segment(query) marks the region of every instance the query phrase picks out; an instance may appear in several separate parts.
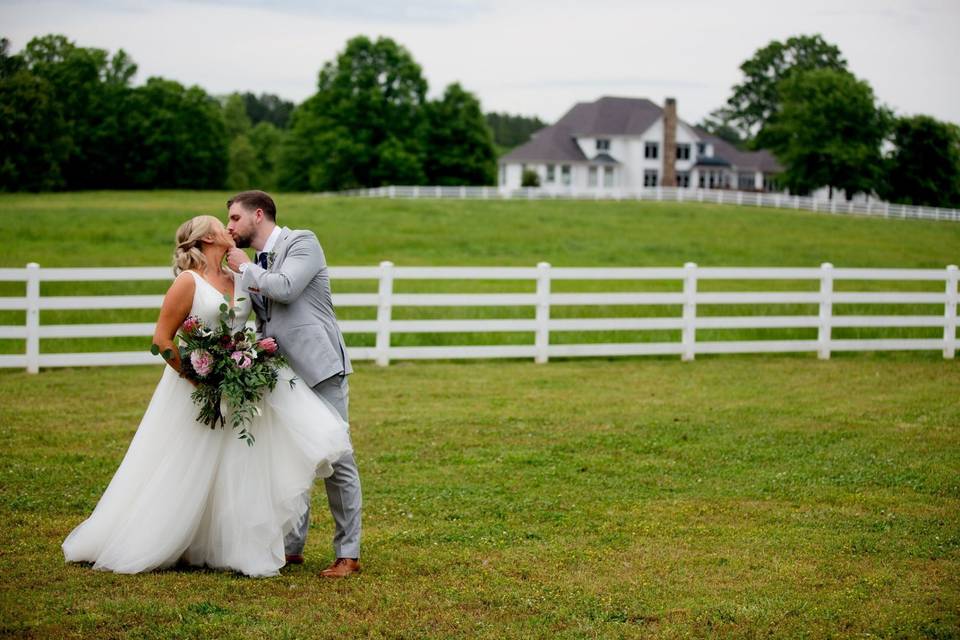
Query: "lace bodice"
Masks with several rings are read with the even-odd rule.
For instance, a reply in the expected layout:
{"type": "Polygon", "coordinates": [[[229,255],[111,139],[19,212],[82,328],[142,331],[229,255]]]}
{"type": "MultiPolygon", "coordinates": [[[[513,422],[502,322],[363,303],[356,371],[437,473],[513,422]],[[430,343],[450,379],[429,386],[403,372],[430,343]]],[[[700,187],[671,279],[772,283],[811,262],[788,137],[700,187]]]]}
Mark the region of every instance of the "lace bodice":
{"type": "Polygon", "coordinates": [[[193,270],[187,271],[194,277],[196,284],[193,302],[190,314],[199,318],[211,328],[215,327],[219,324],[220,306],[226,302],[235,304],[234,308],[236,316],[231,326],[232,331],[240,330],[246,323],[252,309],[252,305],[248,294],[239,288],[239,278],[234,278],[234,286],[233,301],[226,301],[223,295],[216,287],[193,270]],[[245,298],[238,302],[233,302],[239,298],[245,298]]]}

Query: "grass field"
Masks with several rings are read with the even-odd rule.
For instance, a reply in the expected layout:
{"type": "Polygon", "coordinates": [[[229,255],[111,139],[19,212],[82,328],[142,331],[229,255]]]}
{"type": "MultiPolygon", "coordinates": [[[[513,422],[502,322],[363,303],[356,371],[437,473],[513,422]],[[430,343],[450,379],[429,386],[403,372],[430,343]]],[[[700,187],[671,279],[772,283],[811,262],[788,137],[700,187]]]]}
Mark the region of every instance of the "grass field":
{"type": "MultiPolygon", "coordinates": [[[[530,362],[400,363],[383,369],[362,363],[351,380],[351,428],[364,486],[364,573],[356,579],[326,583],[315,575],[329,560],[331,523],[322,490],[316,493],[307,564],[262,581],[201,569],[118,577],[64,564],[59,546],[66,534],[90,513],[126,450],[159,376],[159,367],[44,370],[39,376],[0,371],[0,637],[147,638],[417,638],[960,637],[960,368],[937,353],[863,353],[818,362],[814,356],[707,357],[688,364],[666,358],[530,362]]],[[[707,266],[741,266],[940,267],[958,261],[960,224],[837,217],[799,212],[683,204],[564,202],[415,202],[352,200],[280,196],[280,223],[317,230],[331,264],[463,265],[662,266],[694,261],[707,266]]],[[[201,213],[222,214],[226,193],[156,192],[0,196],[0,229],[9,240],[0,268],[36,261],[45,266],[154,266],[168,263],[173,232],[182,219],[201,213]]],[[[52,284],[43,294],[164,291],[163,283],[52,284]]],[[[45,314],[42,322],[153,321],[155,311],[45,314]]],[[[145,339],[42,342],[43,351],[147,348],[145,339]]],[[[671,309],[600,308],[595,315],[668,313],[671,309]]],[[[519,290],[525,283],[476,283],[474,290],[519,290]]],[[[755,313],[810,313],[801,306],[756,308],[755,313]]],[[[0,325],[22,321],[16,313],[0,312],[0,325]]],[[[0,339],[0,351],[18,351],[18,341],[0,339]]],[[[16,285],[0,283],[0,295],[17,295],[16,285]]],[[[419,283],[429,291],[463,283],[419,283]]],[[[336,282],[335,290],[356,290],[358,283],[336,282]]]]}
{"type": "Polygon", "coordinates": [[[688,363],[654,360],[552,363],[403,364],[385,369],[362,365],[352,379],[352,428],[365,490],[364,574],[344,582],[324,582],[314,574],[329,561],[330,518],[319,490],[305,564],[274,579],[254,580],[209,571],[177,570],[138,576],[114,576],[64,564],[58,547],[64,536],[90,512],[119,462],[159,375],[157,367],[0,373],[0,617],[0,634],[22,637],[468,638],[763,637],[957,637],[960,629],[960,373],[954,363],[912,356],[823,362],[785,358],[728,358],[688,363]]]}
{"type": "MultiPolygon", "coordinates": [[[[635,202],[524,202],[404,201],[325,198],[308,195],[283,195],[278,198],[280,224],[316,230],[331,265],[375,265],[387,259],[398,265],[489,266],[532,266],[543,260],[558,266],[679,266],[690,260],[705,266],[815,266],[828,261],[839,267],[942,267],[960,261],[960,224],[847,217],[794,211],[695,204],[635,202]]],[[[13,241],[0,258],[0,267],[20,267],[33,260],[44,266],[153,266],[169,264],[174,230],[186,218],[203,213],[223,216],[227,192],[111,192],[43,195],[0,195],[0,231],[13,241]]],[[[533,334],[418,334],[394,335],[393,345],[532,344],[533,334]]],[[[396,308],[396,319],[533,317],[533,308],[396,308]]],[[[44,311],[42,323],[145,322],[155,320],[155,309],[124,311],[44,311]]],[[[613,306],[609,307],[554,307],[552,317],[679,316],[680,306],[613,306]]],[[[148,338],[42,340],[42,353],[147,349],[148,338]]],[[[47,283],[43,294],[163,293],[166,282],[142,283],[47,283]]],[[[680,332],[663,331],[554,333],[552,343],[677,341],[680,332]]],[[[397,291],[492,291],[533,292],[534,282],[405,282],[397,283],[397,291]]],[[[699,340],[813,339],[816,329],[698,331],[699,340]]],[[[700,306],[698,315],[755,314],[816,315],[816,305],[700,306]]],[[[556,282],[555,291],[626,290],[679,291],[677,282],[556,282]]],[[[938,338],[938,329],[902,328],[898,329],[839,329],[835,338],[938,338]]],[[[837,305],[835,314],[899,313],[939,316],[943,309],[933,306],[837,305]]],[[[716,281],[700,283],[703,290],[779,289],[816,291],[817,282],[737,283],[716,281]]],[[[871,289],[939,290],[935,283],[845,282],[836,288],[871,289]]],[[[376,282],[334,281],[334,291],[375,291],[376,282]]],[[[375,308],[338,310],[340,319],[373,319],[375,308]]],[[[0,339],[0,353],[23,353],[23,341],[0,339]]],[[[23,324],[23,312],[0,312],[0,324],[23,324]]],[[[0,282],[0,295],[22,295],[23,284],[0,282]]],[[[373,334],[347,336],[350,346],[372,346],[373,334]]]]}

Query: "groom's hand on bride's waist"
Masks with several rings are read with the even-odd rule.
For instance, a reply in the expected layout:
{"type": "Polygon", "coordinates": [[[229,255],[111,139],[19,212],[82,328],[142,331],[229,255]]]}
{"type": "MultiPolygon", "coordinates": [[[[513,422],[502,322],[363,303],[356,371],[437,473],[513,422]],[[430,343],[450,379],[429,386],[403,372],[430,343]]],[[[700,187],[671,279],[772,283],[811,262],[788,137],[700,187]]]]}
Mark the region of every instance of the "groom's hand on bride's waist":
{"type": "Polygon", "coordinates": [[[240,264],[251,263],[252,261],[242,249],[236,248],[232,248],[227,251],[226,255],[228,267],[235,272],[240,272],[240,264]]]}

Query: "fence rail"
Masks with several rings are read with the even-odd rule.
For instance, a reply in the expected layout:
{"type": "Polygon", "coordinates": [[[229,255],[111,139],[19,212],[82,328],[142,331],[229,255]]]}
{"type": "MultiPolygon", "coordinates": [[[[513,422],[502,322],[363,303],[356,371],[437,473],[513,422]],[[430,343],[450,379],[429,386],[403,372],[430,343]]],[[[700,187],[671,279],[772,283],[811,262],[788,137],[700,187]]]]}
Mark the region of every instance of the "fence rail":
{"type": "MultiPolygon", "coordinates": [[[[542,364],[552,357],[674,355],[690,361],[698,354],[815,352],[825,360],[834,351],[939,350],[945,358],[954,358],[957,346],[958,271],[956,264],[942,269],[839,269],[826,262],[818,268],[779,268],[701,267],[691,262],[676,268],[559,268],[543,262],[532,268],[432,267],[397,267],[388,261],[376,267],[331,267],[330,274],[333,280],[368,280],[377,282],[377,293],[341,293],[333,296],[336,307],[366,307],[376,309],[376,320],[343,320],[340,324],[343,333],[374,335],[374,347],[350,347],[352,360],[374,360],[383,367],[396,359],[531,358],[542,364]],[[393,346],[392,336],[409,333],[479,333],[533,333],[531,344],[440,346],[393,346]],[[396,293],[395,284],[402,280],[530,281],[532,293],[396,293]],[[502,319],[394,319],[395,307],[527,307],[533,317],[502,319]],[[551,335],[565,332],[679,330],[680,341],[551,344],[551,335]],[[679,315],[659,317],[619,317],[553,318],[550,311],[557,306],[610,306],[665,305],[679,307],[679,315]],[[554,281],[678,281],[681,292],[599,292],[565,293],[551,291],[554,281]],[[697,341],[697,330],[732,329],[786,329],[817,329],[816,339],[697,341]],[[699,305],[764,305],[799,304],[817,305],[817,315],[698,315],[699,305]],[[743,281],[810,281],[817,291],[745,291],[709,292],[697,290],[700,280],[743,281]],[[942,338],[838,339],[832,335],[833,328],[893,328],[912,327],[943,328],[942,338]],[[833,313],[835,304],[937,305],[944,311],[935,315],[861,315],[833,313]],[[878,291],[834,291],[836,281],[942,282],[942,292],[878,291]]],[[[0,269],[0,281],[24,283],[25,295],[0,297],[0,311],[25,311],[23,324],[0,326],[0,339],[25,339],[25,353],[0,356],[0,367],[25,369],[34,374],[42,367],[153,364],[161,360],[146,352],[41,353],[40,339],[152,336],[154,323],[41,324],[41,310],[158,309],[163,299],[161,295],[42,296],[43,282],[139,281],[171,280],[169,268],[42,268],[33,262],[22,269],[0,269]]]]}
{"type": "Polygon", "coordinates": [[[379,198],[423,199],[524,200],[557,199],[592,200],[634,200],[707,203],[792,209],[844,215],[862,215],[887,218],[935,220],[940,221],[960,221],[960,210],[956,209],[896,204],[873,199],[863,201],[827,200],[777,193],[738,191],[722,189],[694,189],[670,187],[654,187],[635,189],[602,188],[580,189],[509,188],[497,187],[394,186],[326,193],[322,195],[379,198]]]}

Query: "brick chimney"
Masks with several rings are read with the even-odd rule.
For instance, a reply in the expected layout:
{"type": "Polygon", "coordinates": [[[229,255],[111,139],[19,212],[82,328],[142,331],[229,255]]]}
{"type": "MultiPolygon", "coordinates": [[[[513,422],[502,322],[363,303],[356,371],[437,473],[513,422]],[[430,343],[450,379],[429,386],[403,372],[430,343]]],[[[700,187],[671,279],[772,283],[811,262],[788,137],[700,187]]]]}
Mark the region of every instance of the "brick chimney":
{"type": "Polygon", "coordinates": [[[667,187],[675,187],[677,183],[675,164],[676,160],[676,139],[677,117],[676,102],[675,98],[666,98],[663,114],[663,151],[662,155],[663,161],[661,185],[667,187]]]}

